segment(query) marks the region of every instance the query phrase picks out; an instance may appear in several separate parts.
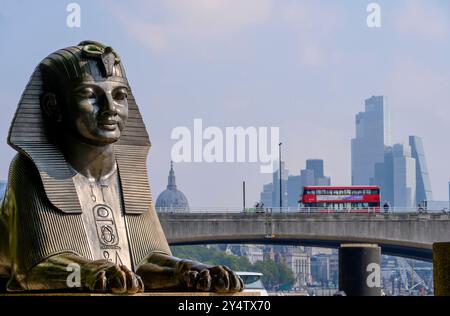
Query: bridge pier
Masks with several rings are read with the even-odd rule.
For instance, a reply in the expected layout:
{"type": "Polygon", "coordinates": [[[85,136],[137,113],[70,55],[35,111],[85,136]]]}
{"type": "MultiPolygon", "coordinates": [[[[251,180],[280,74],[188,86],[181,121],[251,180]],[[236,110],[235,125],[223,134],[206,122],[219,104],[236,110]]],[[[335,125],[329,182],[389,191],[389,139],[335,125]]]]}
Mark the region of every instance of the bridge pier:
{"type": "Polygon", "coordinates": [[[433,266],[434,288],[434,296],[450,296],[450,242],[440,242],[438,243],[433,243],[433,247],[432,251],[433,255],[433,266]]]}
{"type": "Polygon", "coordinates": [[[376,244],[342,244],[339,249],[339,290],[345,292],[347,296],[381,296],[381,270],[380,266],[381,260],[381,248],[376,244]]]}

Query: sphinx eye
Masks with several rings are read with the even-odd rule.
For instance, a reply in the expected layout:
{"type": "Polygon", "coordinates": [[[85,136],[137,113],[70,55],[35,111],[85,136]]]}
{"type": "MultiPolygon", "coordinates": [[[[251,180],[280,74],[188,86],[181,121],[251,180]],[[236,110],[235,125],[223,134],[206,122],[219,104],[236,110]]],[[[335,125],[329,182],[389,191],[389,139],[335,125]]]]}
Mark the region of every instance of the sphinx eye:
{"type": "Polygon", "coordinates": [[[87,99],[94,99],[96,98],[95,93],[92,88],[87,88],[82,90],[78,93],[82,98],[87,99]]]}
{"type": "Polygon", "coordinates": [[[128,95],[127,94],[127,90],[123,88],[116,90],[113,95],[114,99],[120,101],[124,100],[126,99],[128,95]]]}

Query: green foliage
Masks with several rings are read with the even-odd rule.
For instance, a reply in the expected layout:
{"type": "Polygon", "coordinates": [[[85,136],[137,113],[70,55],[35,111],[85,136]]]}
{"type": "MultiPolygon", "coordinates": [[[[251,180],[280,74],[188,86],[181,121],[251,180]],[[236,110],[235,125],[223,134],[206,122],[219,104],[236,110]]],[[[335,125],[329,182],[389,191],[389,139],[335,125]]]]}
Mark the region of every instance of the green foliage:
{"type": "Polygon", "coordinates": [[[201,246],[176,246],[171,248],[174,256],[201,262],[213,265],[225,265],[235,271],[246,271],[259,272],[263,273],[262,282],[268,290],[284,287],[282,288],[291,288],[294,282],[294,277],[292,272],[285,264],[275,262],[271,260],[263,261],[259,261],[252,265],[246,257],[240,257],[233,255],[229,255],[215,248],[208,248],[201,246]]]}
{"type": "Polygon", "coordinates": [[[257,261],[253,266],[255,271],[263,273],[263,277],[262,280],[265,286],[269,289],[279,288],[290,289],[294,282],[294,278],[293,273],[285,264],[277,263],[271,260],[265,261],[257,261]]]}
{"type": "Polygon", "coordinates": [[[251,263],[249,261],[246,257],[240,257],[232,255],[227,254],[214,248],[209,249],[205,247],[199,246],[179,246],[171,248],[174,256],[213,265],[226,265],[231,269],[237,271],[246,271],[252,267],[251,263]]]}

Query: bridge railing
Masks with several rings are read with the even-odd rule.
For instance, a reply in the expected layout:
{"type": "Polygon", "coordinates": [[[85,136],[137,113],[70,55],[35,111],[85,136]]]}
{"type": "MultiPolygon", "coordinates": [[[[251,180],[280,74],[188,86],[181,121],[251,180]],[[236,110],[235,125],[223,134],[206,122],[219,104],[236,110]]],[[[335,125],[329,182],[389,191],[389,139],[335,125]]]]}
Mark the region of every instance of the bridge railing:
{"type": "Polygon", "coordinates": [[[227,207],[207,206],[203,206],[201,207],[178,208],[176,207],[168,207],[156,208],[157,213],[238,213],[243,212],[243,208],[241,207],[227,207]]]}
{"type": "Polygon", "coordinates": [[[379,207],[363,208],[359,209],[355,208],[333,209],[334,208],[294,207],[252,207],[243,209],[242,207],[228,207],[207,206],[203,207],[199,207],[181,208],[171,207],[157,208],[156,211],[160,213],[247,213],[251,214],[253,213],[258,214],[267,213],[271,214],[278,213],[306,213],[329,214],[419,214],[450,214],[449,210],[445,208],[441,209],[434,209],[418,207],[417,208],[405,207],[391,207],[387,208],[379,207]]]}

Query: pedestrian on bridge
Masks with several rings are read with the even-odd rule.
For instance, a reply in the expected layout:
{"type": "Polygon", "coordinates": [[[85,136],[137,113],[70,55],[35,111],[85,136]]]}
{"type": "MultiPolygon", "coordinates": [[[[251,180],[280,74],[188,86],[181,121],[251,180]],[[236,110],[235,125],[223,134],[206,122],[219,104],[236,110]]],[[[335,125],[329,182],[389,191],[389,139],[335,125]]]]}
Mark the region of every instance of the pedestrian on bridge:
{"type": "Polygon", "coordinates": [[[388,202],[389,201],[385,201],[383,206],[384,210],[384,214],[385,212],[386,214],[390,212],[389,211],[390,206],[388,202]]]}

